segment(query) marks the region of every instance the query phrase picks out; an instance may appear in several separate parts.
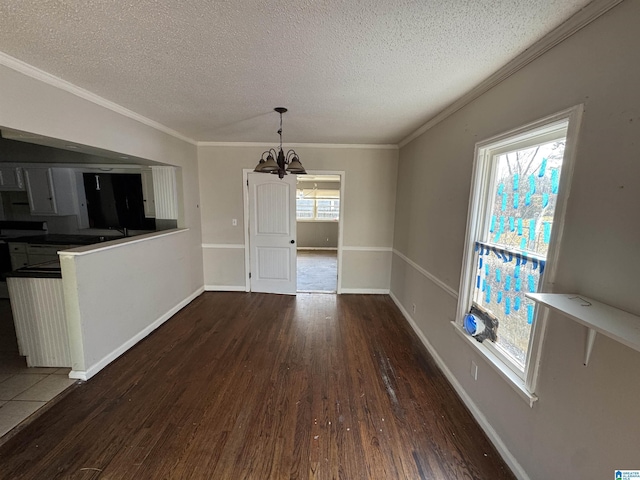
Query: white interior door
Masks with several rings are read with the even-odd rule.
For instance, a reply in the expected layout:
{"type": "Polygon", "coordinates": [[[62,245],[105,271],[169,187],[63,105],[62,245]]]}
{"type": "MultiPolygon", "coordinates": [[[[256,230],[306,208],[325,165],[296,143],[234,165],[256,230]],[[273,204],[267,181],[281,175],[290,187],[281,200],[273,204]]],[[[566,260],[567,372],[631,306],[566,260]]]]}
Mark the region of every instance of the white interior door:
{"type": "Polygon", "coordinates": [[[256,292],[286,294],[295,294],[297,289],[296,266],[296,175],[286,175],[282,180],[276,175],[260,173],[248,173],[249,209],[250,279],[251,291],[256,292]]]}

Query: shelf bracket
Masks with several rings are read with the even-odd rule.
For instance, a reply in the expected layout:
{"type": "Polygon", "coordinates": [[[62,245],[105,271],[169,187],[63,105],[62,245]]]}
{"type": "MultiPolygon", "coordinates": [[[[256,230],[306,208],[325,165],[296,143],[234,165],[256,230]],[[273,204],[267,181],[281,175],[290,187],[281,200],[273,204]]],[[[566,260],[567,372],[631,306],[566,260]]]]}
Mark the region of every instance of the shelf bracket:
{"type": "Polygon", "coordinates": [[[584,365],[587,366],[593,349],[593,347],[597,333],[595,329],[588,328],[587,333],[587,337],[586,341],[585,352],[584,365]]]}

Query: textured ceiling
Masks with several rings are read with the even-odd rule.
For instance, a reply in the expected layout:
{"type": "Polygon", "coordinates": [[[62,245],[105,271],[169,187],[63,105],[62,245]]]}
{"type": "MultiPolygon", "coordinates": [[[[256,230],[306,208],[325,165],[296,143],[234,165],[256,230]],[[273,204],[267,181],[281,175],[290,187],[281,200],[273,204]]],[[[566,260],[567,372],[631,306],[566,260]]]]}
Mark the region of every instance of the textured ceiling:
{"type": "Polygon", "coordinates": [[[0,4],[0,51],[41,69],[162,124],[194,140],[230,142],[276,142],[277,118],[272,107],[285,106],[291,111],[284,116],[284,142],[395,144],[580,9],[590,0],[219,0],[138,0],[132,1],[96,0],[3,0],[0,4]]]}

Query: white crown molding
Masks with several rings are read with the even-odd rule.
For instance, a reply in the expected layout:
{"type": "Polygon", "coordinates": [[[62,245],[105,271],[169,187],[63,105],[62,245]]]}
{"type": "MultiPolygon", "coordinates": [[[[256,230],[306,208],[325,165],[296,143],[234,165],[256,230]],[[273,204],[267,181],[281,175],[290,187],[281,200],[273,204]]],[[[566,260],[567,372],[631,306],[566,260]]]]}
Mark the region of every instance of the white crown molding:
{"type": "Polygon", "coordinates": [[[579,11],[562,24],[545,36],[475,87],[429,120],[429,121],[399,142],[398,147],[403,147],[471,102],[521,69],[613,8],[624,0],[594,0],[579,11]]]}
{"type": "Polygon", "coordinates": [[[177,132],[155,121],[134,112],[130,110],[71,83],[8,55],[0,51],[0,64],[12,69],[22,74],[72,94],[100,106],[174,137],[193,145],[197,145],[196,141],[177,132]]]}
{"type": "MultiPolygon", "coordinates": [[[[292,147],[302,148],[355,149],[391,149],[396,150],[404,146],[450,116],[554,47],[622,2],[624,0],[594,0],[566,21],[471,90],[433,117],[429,121],[396,144],[340,144],[300,143],[286,144],[292,147]]],[[[197,141],[163,125],[71,83],[8,55],[0,51],[0,64],[27,76],[65,91],[188,143],[200,147],[264,147],[267,143],[255,142],[219,142],[197,141]]]]}
{"type": "MultiPolygon", "coordinates": [[[[395,144],[334,144],[312,143],[287,143],[286,146],[296,148],[316,148],[339,149],[370,149],[393,150],[399,149],[399,146],[395,144]]],[[[197,147],[252,147],[269,148],[269,146],[273,146],[276,142],[271,144],[258,142],[222,142],[201,141],[197,142],[197,147]]]]}

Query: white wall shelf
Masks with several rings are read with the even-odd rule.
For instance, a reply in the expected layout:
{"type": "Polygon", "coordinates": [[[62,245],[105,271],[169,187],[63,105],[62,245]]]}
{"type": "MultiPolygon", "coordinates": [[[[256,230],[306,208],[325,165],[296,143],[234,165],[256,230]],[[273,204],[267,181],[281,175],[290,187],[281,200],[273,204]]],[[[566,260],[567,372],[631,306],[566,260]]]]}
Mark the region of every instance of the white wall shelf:
{"type": "Polygon", "coordinates": [[[613,339],[635,350],[640,352],[640,317],[605,304],[596,301],[578,294],[531,293],[527,293],[526,296],[536,302],[557,311],[588,328],[587,341],[585,351],[584,366],[588,364],[597,332],[613,339]]]}

